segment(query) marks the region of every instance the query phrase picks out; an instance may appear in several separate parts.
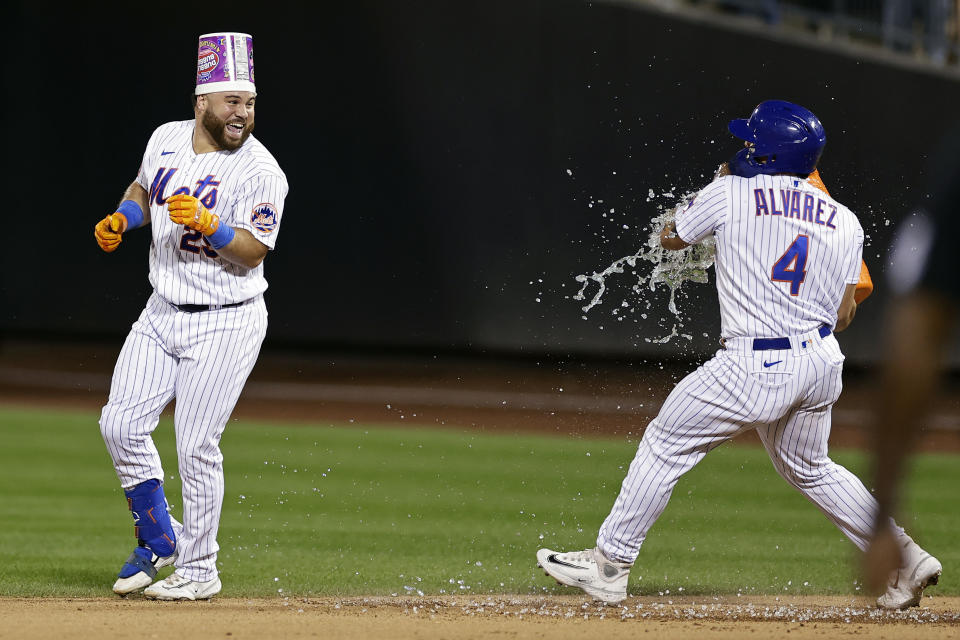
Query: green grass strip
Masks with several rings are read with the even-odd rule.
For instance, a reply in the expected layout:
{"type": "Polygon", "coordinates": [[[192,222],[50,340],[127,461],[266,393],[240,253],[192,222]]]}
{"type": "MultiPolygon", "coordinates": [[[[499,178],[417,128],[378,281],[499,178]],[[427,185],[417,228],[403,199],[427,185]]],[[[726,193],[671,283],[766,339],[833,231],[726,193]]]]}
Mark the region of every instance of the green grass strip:
{"type": "MultiPolygon", "coordinates": [[[[226,596],[497,593],[567,593],[535,567],[535,551],[542,546],[569,551],[593,546],[597,529],[610,508],[636,448],[636,441],[513,435],[468,431],[319,424],[314,426],[233,421],[222,440],[227,482],[218,559],[226,596]]],[[[631,576],[631,594],[843,594],[859,592],[855,548],[815,508],[777,476],[761,448],[724,445],[679,482],[667,510],[651,532],[631,576]]],[[[108,596],[116,572],[133,547],[132,522],[99,433],[96,413],[0,408],[0,596],[108,596]]],[[[960,594],[951,569],[960,562],[957,545],[960,457],[946,454],[917,456],[910,476],[911,513],[908,530],[944,563],[945,573],[936,594],[960,594]]],[[[167,495],[177,516],[181,512],[172,422],[164,418],[154,435],[166,466],[167,495]]],[[[866,457],[856,451],[839,451],[834,459],[865,478],[866,457]]]]}

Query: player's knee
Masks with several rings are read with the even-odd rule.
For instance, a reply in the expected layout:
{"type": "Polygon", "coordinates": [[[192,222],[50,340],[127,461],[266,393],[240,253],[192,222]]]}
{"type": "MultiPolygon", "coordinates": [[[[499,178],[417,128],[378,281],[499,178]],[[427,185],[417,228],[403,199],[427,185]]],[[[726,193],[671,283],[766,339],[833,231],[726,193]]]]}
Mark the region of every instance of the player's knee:
{"type": "Polygon", "coordinates": [[[101,435],[105,443],[111,450],[134,451],[140,451],[144,445],[145,436],[135,429],[131,420],[125,413],[108,404],[102,411],[99,423],[101,435]]]}
{"type": "Polygon", "coordinates": [[[218,446],[196,446],[186,442],[181,445],[178,441],[177,453],[179,462],[181,469],[181,475],[185,475],[188,471],[214,467],[221,465],[223,458],[218,446]]]}
{"type": "Polygon", "coordinates": [[[655,417],[647,426],[641,438],[641,443],[645,442],[649,445],[660,444],[664,442],[667,434],[662,422],[659,417],[655,417]]]}
{"type": "Polygon", "coordinates": [[[677,425],[667,421],[663,421],[658,417],[650,422],[642,437],[638,451],[644,451],[660,459],[665,460],[691,454],[701,446],[696,441],[678,436],[677,425]]]}
{"type": "Polygon", "coordinates": [[[101,435],[106,444],[111,445],[118,445],[122,444],[124,433],[121,422],[118,418],[117,411],[110,404],[103,408],[99,422],[101,435]]]}
{"type": "Polygon", "coordinates": [[[804,469],[783,467],[779,469],[782,476],[792,485],[802,490],[808,489],[821,483],[825,473],[821,468],[817,467],[804,469]]]}

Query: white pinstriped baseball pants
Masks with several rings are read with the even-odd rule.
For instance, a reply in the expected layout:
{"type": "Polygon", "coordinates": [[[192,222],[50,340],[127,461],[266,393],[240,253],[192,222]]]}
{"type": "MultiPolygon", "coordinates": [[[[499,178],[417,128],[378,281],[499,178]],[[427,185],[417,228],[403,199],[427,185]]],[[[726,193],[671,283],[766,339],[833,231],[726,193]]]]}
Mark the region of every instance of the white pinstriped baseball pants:
{"type": "Polygon", "coordinates": [[[124,490],[145,481],[165,478],[160,457],[151,436],[158,423],[160,413],[172,399],[177,398],[174,418],[179,470],[183,492],[183,531],[178,543],[177,572],[184,578],[205,582],[216,576],[217,536],[224,491],[224,476],[219,441],[245,382],[256,361],[266,331],[267,313],[262,296],[239,307],[191,313],[180,312],[154,293],[128,335],[115,366],[108,403],[103,408],[100,421],[101,432],[124,490]]]}
{"type": "Polygon", "coordinates": [[[878,504],[856,476],[827,457],[832,407],[840,395],[843,356],[833,334],[821,339],[815,332],[791,339],[791,350],[752,351],[752,339],[727,340],[726,347],[680,382],[669,395],[657,417],[648,425],[612,510],[600,528],[597,544],[610,559],[633,564],[649,530],[663,511],[679,478],[695,466],[709,451],[746,430],[755,428],[778,473],[808,498],[861,550],[867,548],[878,504]]]}

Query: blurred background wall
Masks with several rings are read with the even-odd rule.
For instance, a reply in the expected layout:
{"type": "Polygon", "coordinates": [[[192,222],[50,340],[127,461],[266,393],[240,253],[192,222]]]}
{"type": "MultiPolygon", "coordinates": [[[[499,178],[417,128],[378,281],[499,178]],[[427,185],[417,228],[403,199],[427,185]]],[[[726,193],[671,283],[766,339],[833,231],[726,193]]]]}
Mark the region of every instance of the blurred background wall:
{"type": "Polygon", "coordinates": [[[829,22],[833,5],[790,13],[790,3],[582,2],[565,0],[353,1],[338,3],[239,3],[191,8],[142,3],[66,9],[34,1],[9,4],[3,30],[5,250],[2,255],[0,328],[4,339],[59,337],[121,340],[146,300],[148,232],[128,233],[116,254],[103,254],[93,241],[93,225],[112,210],[136,172],[151,130],[167,121],[190,118],[197,35],[222,28],[253,34],[258,87],[257,134],[286,171],[291,186],[276,250],[266,260],[271,325],[265,347],[341,348],[633,357],[699,357],[715,349],[720,323],[713,285],[692,285],[679,300],[685,338],[656,344],[675,324],[664,292],[634,294],[629,273],[611,281],[603,304],[584,314],[572,296],[579,288],[574,276],[601,269],[645,244],[650,218],[685,192],[705,186],[717,165],[740,148],[725,126],[766,98],[798,101],[820,115],[829,137],[820,172],[834,196],[857,212],[869,237],[865,257],[879,288],[841,341],[852,362],[870,364],[884,295],[883,275],[891,230],[924,195],[925,157],[943,131],[959,115],[960,93],[953,40],[936,56],[925,48],[921,15],[911,24],[909,46],[883,41],[882,33],[829,22]]]}

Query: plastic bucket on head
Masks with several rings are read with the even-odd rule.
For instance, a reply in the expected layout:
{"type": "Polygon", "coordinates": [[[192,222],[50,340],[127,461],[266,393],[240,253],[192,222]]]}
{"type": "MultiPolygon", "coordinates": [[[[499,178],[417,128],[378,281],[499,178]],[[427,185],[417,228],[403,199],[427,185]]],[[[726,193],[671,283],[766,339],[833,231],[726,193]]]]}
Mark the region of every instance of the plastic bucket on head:
{"type": "Polygon", "coordinates": [[[195,94],[200,95],[214,92],[231,91],[244,91],[256,93],[252,47],[252,38],[249,34],[232,32],[223,32],[200,35],[198,46],[197,73],[195,94]]]}

